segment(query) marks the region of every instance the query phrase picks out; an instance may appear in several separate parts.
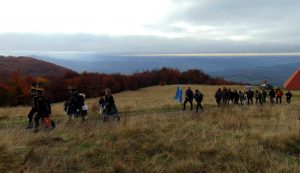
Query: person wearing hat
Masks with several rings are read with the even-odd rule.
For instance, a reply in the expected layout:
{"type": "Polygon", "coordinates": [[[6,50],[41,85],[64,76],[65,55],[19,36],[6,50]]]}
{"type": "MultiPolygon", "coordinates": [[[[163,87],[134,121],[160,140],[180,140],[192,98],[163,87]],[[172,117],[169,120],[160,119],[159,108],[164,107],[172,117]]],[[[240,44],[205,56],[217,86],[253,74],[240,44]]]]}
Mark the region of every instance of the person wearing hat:
{"type": "Polygon", "coordinates": [[[37,112],[37,101],[38,97],[36,87],[34,86],[32,86],[30,91],[31,93],[31,97],[30,101],[31,109],[29,113],[28,114],[28,126],[25,128],[29,129],[33,128],[33,117],[37,112]]]}
{"type": "Polygon", "coordinates": [[[70,96],[68,101],[66,101],[65,106],[65,111],[66,113],[69,117],[69,121],[70,121],[75,118],[74,117],[78,115],[81,108],[81,106],[79,104],[79,93],[77,87],[70,86],[68,87],[70,96]]]}
{"type": "MultiPolygon", "coordinates": [[[[45,118],[49,119],[49,118],[51,114],[51,106],[49,101],[44,95],[44,90],[41,88],[36,88],[38,96],[37,101],[37,114],[35,118],[35,131],[38,131],[39,124],[40,120],[45,118]]],[[[50,122],[53,128],[55,127],[55,126],[54,122],[50,120],[52,122],[50,122]]]]}

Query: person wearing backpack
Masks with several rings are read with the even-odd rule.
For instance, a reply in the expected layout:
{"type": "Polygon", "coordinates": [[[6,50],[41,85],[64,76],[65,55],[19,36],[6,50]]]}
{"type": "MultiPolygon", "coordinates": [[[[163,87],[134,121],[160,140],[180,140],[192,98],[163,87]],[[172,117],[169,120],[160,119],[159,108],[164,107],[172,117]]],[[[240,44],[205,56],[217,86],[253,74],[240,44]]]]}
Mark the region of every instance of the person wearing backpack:
{"type": "Polygon", "coordinates": [[[203,94],[198,90],[196,90],[195,93],[194,97],[196,101],[197,105],[196,103],[196,112],[198,112],[198,108],[202,109],[200,110],[203,111],[202,103],[203,99],[203,94]]]}
{"type": "Polygon", "coordinates": [[[186,105],[189,101],[190,105],[190,111],[194,110],[193,109],[193,99],[194,95],[192,89],[191,91],[191,87],[188,87],[188,88],[185,93],[185,99],[183,107],[183,112],[186,108],[186,105]]]}
{"type": "Polygon", "coordinates": [[[33,127],[33,118],[35,114],[36,116],[37,112],[37,101],[38,97],[36,89],[36,86],[32,86],[31,89],[31,97],[30,101],[31,105],[31,109],[29,113],[28,114],[28,127],[27,125],[26,129],[32,129],[33,127]]]}
{"type": "Polygon", "coordinates": [[[220,107],[222,99],[222,92],[220,87],[216,92],[215,95],[216,102],[218,106],[219,107],[220,107]]]}
{"type": "Polygon", "coordinates": [[[48,129],[51,125],[52,129],[55,128],[55,123],[50,119],[51,111],[51,106],[49,100],[44,96],[43,91],[44,93],[43,89],[37,89],[38,98],[37,99],[37,114],[35,118],[35,126],[34,131],[36,131],[37,133],[38,129],[40,120],[42,120],[48,129]]]}

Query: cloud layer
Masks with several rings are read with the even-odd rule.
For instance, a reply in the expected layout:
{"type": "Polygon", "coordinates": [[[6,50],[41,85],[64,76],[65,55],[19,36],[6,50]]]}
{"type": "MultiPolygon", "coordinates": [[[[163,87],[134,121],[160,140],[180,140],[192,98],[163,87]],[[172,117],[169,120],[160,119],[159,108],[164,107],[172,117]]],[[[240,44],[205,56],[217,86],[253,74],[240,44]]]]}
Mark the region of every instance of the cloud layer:
{"type": "MultiPolygon", "coordinates": [[[[249,1],[239,0],[165,0],[162,8],[156,8],[155,2],[159,7],[159,1],[153,1],[153,3],[148,5],[153,14],[159,14],[154,17],[149,17],[149,8],[147,13],[143,14],[143,8],[147,8],[142,3],[136,4],[137,1],[128,0],[123,4],[124,8],[136,5],[134,9],[141,8],[135,12],[127,16],[128,10],[116,10],[121,8],[113,4],[109,4],[111,9],[106,11],[112,11],[119,14],[111,16],[107,13],[106,19],[118,20],[117,16],[126,16],[121,24],[115,25],[114,22],[106,22],[102,23],[104,30],[96,34],[92,29],[85,32],[79,29],[77,34],[75,28],[71,33],[62,29],[62,33],[54,32],[39,32],[36,29],[31,32],[27,30],[15,32],[4,31],[0,32],[0,47],[2,51],[90,51],[106,53],[178,53],[217,52],[300,52],[300,37],[299,32],[300,24],[299,20],[300,16],[300,1],[294,0],[253,0],[249,1]],[[144,16],[133,22],[137,15],[144,16]],[[109,28],[113,28],[113,32],[108,32],[109,28]]],[[[92,18],[97,22],[97,16],[89,16],[92,18]]],[[[0,20],[9,20],[9,18],[3,18],[0,20]]],[[[35,25],[42,25],[38,21],[35,25]]],[[[88,19],[89,15],[83,15],[88,19]]],[[[77,25],[83,25],[86,23],[80,23],[77,25]]]]}

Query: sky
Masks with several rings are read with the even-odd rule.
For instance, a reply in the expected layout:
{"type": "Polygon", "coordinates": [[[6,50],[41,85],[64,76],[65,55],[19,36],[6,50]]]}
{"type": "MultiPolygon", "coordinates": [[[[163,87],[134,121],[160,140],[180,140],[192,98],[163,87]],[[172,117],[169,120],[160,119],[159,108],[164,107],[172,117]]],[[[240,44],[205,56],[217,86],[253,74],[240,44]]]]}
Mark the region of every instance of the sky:
{"type": "Polygon", "coordinates": [[[300,36],[299,32],[300,24],[300,0],[253,0],[249,1],[243,0],[25,0],[0,0],[0,51],[68,51],[131,54],[143,54],[212,53],[269,53],[300,52],[300,36]]]}

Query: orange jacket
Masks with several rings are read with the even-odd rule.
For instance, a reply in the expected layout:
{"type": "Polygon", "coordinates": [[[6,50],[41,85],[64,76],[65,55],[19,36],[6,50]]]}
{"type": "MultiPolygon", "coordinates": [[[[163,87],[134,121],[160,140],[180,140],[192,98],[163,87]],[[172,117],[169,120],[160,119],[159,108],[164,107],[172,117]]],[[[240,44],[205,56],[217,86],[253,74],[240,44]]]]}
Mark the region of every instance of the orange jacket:
{"type": "Polygon", "coordinates": [[[276,94],[278,97],[282,97],[283,96],[283,92],[281,90],[277,90],[276,93],[276,94]]]}

